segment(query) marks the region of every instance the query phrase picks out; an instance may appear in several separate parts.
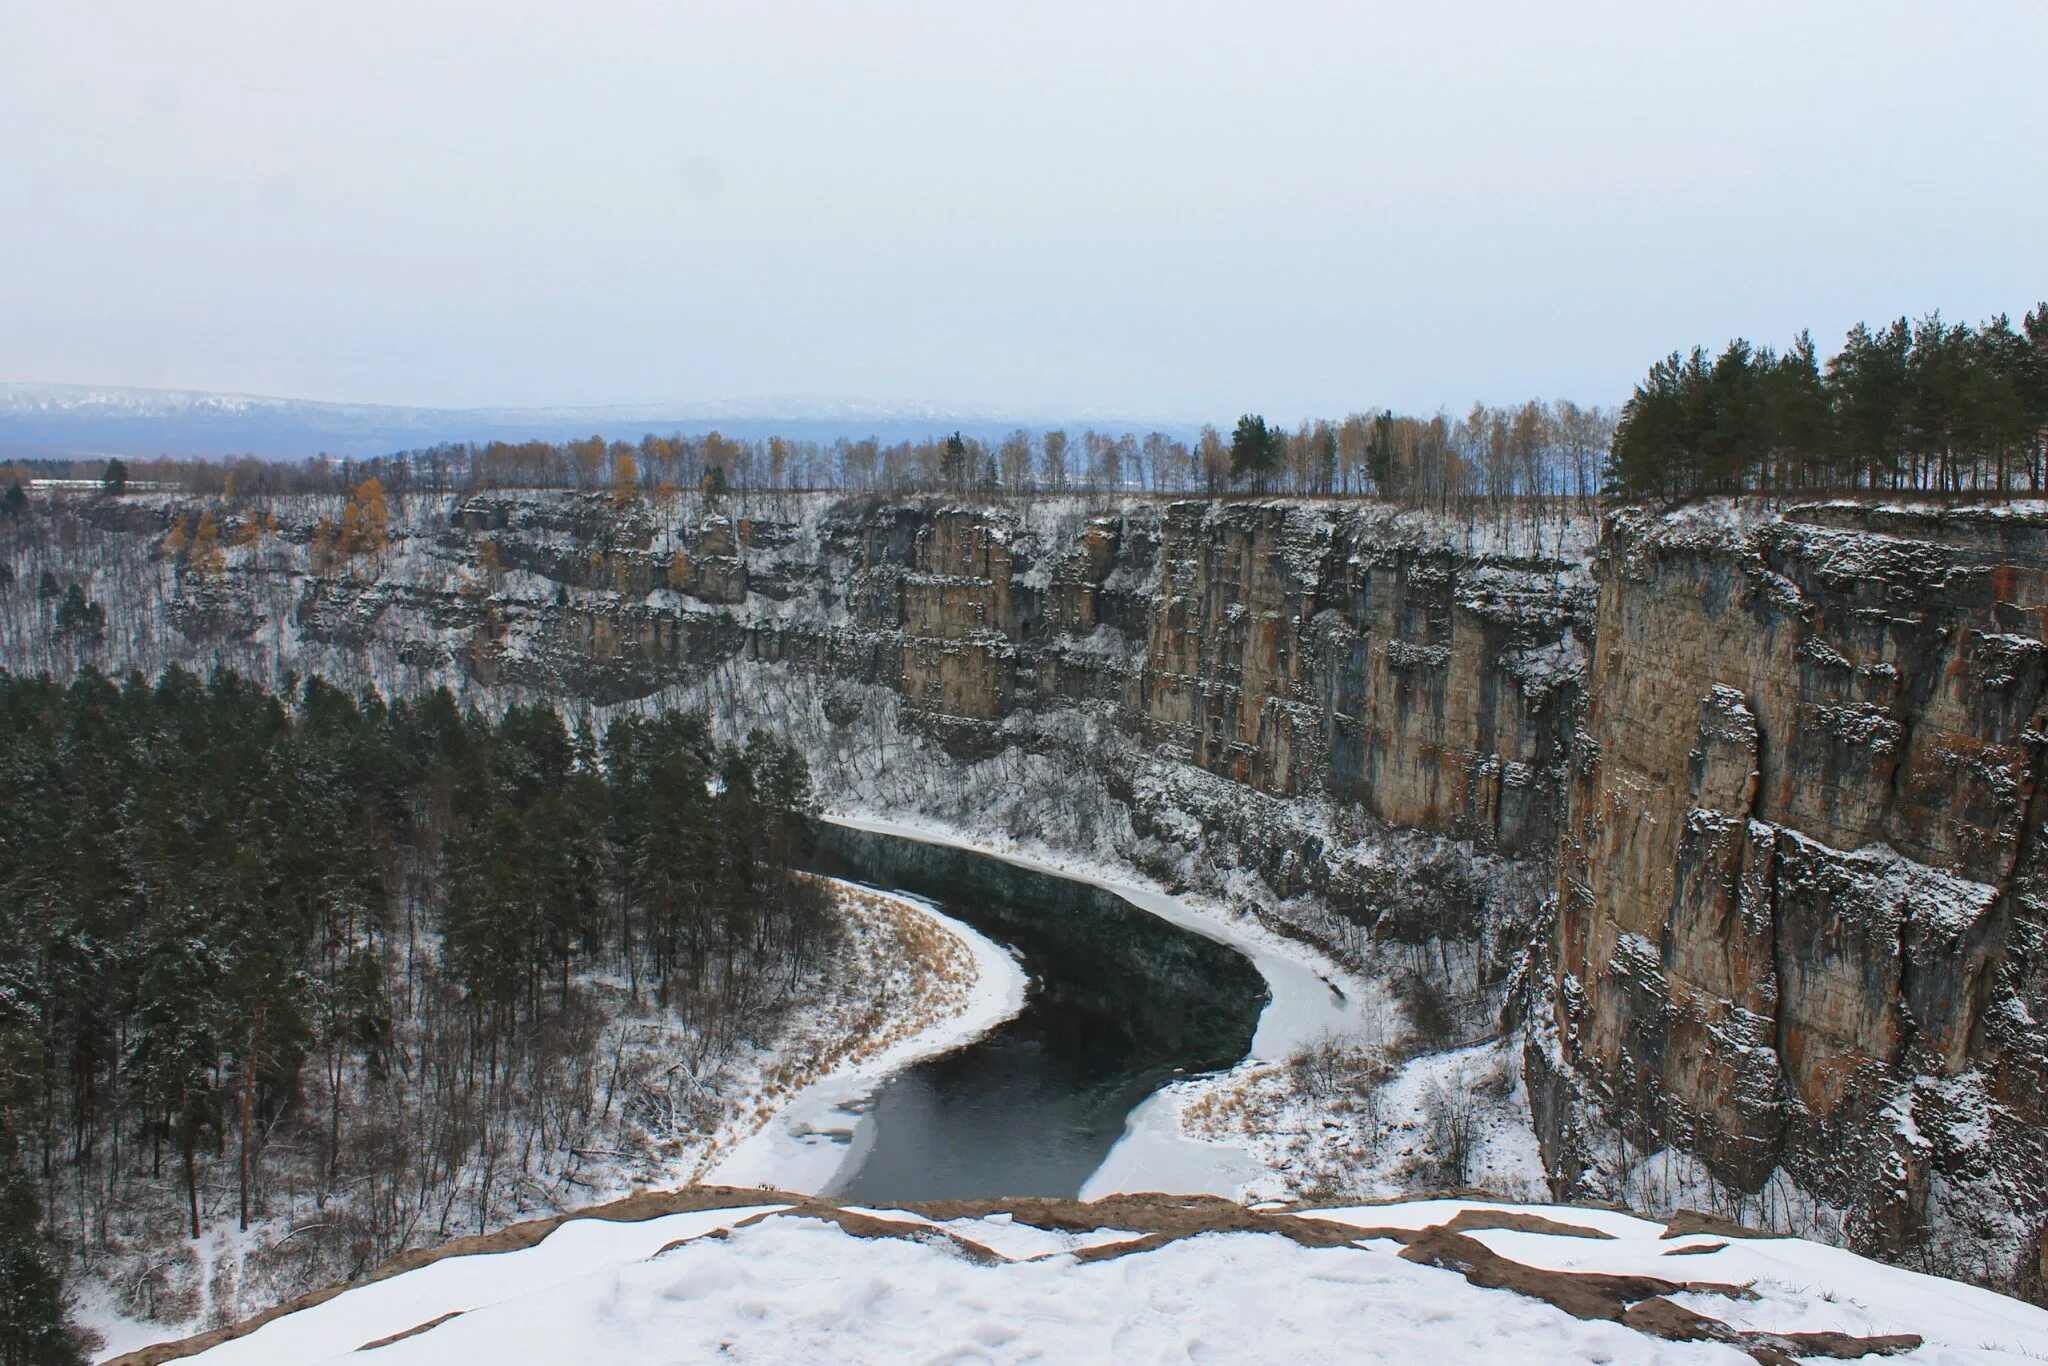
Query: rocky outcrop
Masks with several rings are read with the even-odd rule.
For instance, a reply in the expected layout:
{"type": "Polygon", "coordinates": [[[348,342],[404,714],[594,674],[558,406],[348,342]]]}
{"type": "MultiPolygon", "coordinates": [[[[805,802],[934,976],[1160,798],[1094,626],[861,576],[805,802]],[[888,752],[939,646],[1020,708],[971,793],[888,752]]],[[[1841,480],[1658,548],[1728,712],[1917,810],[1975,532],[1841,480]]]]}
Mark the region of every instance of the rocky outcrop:
{"type": "Polygon", "coordinates": [[[1632,509],[1613,516],[1602,544],[1597,637],[1560,846],[1553,951],[1530,1048],[1531,1074],[1550,1083],[1544,1138],[1560,1186],[1581,1182],[1590,1141],[1565,1090],[1597,1108],[1601,1125],[1644,1151],[1667,1146],[1695,1153],[1731,1191],[1757,1193],[1778,1169],[1846,1214],[1852,1238],[1894,1254],[1925,1247],[1973,1220],[2021,1244],[2040,1233],[2048,1046],[2043,955],[2048,893],[2041,852],[2048,711],[2048,519],[1998,511],[1916,512],[1827,506],[1737,522],[1725,507],[1659,518],[1632,509]]]}

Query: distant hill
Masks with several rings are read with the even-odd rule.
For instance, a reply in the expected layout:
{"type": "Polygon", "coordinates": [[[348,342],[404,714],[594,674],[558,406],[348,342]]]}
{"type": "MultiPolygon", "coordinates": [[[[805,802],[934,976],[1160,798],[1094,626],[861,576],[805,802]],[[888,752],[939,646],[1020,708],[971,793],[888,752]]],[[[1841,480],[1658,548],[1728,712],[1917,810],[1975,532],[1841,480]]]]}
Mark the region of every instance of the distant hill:
{"type": "Polygon", "coordinates": [[[587,407],[451,409],[339,403],[195,391],[93,386],[0,383],[0,458],[55,458],[245,455],[293,460],[318,454],[362,458],[441,443],[566,439],[593,435],[632,441],[645,434],[700,434],[714,429],[734,438],[782,437],[823,442],[872,436],[886,443],[958,431],[989,439],[1019,427],[1162,431],[1187,439],[1195,430],[1187,423],[1100,413],[1038,415],[1010,411],[772,398],[732,403],[587,407]]]}

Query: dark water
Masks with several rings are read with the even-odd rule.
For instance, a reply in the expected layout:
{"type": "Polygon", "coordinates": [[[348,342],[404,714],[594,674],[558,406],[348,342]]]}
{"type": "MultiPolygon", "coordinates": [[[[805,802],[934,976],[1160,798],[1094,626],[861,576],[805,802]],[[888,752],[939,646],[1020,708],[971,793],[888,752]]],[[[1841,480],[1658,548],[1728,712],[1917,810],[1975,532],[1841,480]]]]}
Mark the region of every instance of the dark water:
{"type": "Polygon", "coordinates": [[[1018,954],[1032,982],[1023,1013],[974,1044],[911,1067],[884,1085],[832,1194],[855,1201],[895,1201],[997,1196],[1074,1196],[1122,1134],[1127,1116],[1142,1099],[1176,1077],[1229,1068],[1246,1055],[1268,993],[1251,962],[1229,948],[1164,922],[1099,889],[961,850],[831,826],[820,826],[818,870],[924,897],[1018,954]]]}

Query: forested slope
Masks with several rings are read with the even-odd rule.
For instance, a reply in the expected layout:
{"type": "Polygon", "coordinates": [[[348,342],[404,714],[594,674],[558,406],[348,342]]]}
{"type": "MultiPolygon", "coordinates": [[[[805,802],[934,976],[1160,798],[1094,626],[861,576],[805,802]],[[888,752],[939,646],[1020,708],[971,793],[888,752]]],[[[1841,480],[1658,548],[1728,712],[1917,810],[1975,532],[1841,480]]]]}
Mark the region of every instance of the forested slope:
{"type": "Polygon", "coordinates": [[[0,1134],[10,1249],[32,1258],[36,1206],[55,1242],[132,1313],[184,1319],[202,1298],[185,1234],[261,1224],[240,1274],[266,1284],[202,1288],[222,1310],[360,1271],[403,1247],[490,1226],[521,1211],[578,1203],[636,1170],[647,1176],[721,1118],[713,1077],[743,1039],[763,1037],[796,994],[828,980],[837,924],[821,884],[790,870],[812,797],[802,758],[766,734],[722,748],[688,712],[571,732],[549,707],[513,707],[490,719],[438,692],[386,702],[311,678],[283,697],[229,673],[203,679],[174,667],[155,680],[0,678],[0,1134]]]}

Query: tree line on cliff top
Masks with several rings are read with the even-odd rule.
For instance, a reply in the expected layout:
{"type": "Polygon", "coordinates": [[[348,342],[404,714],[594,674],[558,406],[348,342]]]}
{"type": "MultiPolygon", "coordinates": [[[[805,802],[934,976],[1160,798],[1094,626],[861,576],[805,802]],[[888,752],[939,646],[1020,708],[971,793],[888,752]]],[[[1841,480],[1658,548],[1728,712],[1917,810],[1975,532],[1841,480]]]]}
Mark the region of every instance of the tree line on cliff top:
{"type": "Polygon", "coordinates": [[[1466,510],[1527,500],[1670,499],[1710,494],[1827,492],[2040,493],[2048,489],[2048,302],[2014,323],[2004,314],[1976,327],[1927,317],[1851,329],[1841,349],[1824,360],[1807,331],[1781,352],[1737,338],[1715,356],[1701,346],[1657,360],[1620,409],[1540,400],[1417,417],[1383,409],[1287,426],[1247,412],[1227,432],[1210,425],[1189,439],[1165,432],[1018,428],[993,442],[959,433],[898,442],[739,440],[712,433],[606,441],[451,443],[370,460],[260,461],[19,462],[0,468],[0,488],[55,476],[115,494],[132,482],[205,494],[353,491],[371,478],[392,494],[510,488],[607,490],[622,499],[689,491],[716,495],[825,489],[865,494],[938,493],[970,499],[1054,494],[1374,496],[1407,504],[1466,510]]]}
{"type": "MultiPolygon", "coordinates": [[[[1228,430],[1209,425],[1189,437],[1163,432],[1018,428],[994,441],[957,433],[885,444],[872,438],[831,442],[729,439],[720,434],[647,436],[635,441],[451,443],[370,460],[137,460],[121,470],[122,482],[212,495],[347,491],[374,477],[393,496],[506,488],[569,488],[657,498],[678,491],[718,495],[824,489],[863,494],[936,493],[965,498],[1059,495],[1220,496],[1235,493],[1388,497],[1418,503],[1494,502],[1536,495],[1591,501],[1597,494],[1615,414],[1598,406],[1534,400],[1505,407],[1476,404],[1463,415],[1406,416],[1385,409],[1289,426],[1247,413],[1228,430]]],[[[102,465],[86,462],[24,462],[0,468],[0,485],[62,476],[85,488],[101,478],[102,465]]]]}
{"type": "Polygon", "coordinates": [[[2048,302],[2014,323],[2002,314],[1979,326],[1946,323],[1938,314],[1875,328],[1858,323],[1835,354],[1822,360],[1809,333],[1803,332],[1781,353],[1737,338],[1715,356],[1700,347],[1657,361],[1623,407],[1613,443],[1607,492],[1632,499],[1754,492],[1841,491],[1963,493],[2041,492],[2048,487],[2048,302]]]}

